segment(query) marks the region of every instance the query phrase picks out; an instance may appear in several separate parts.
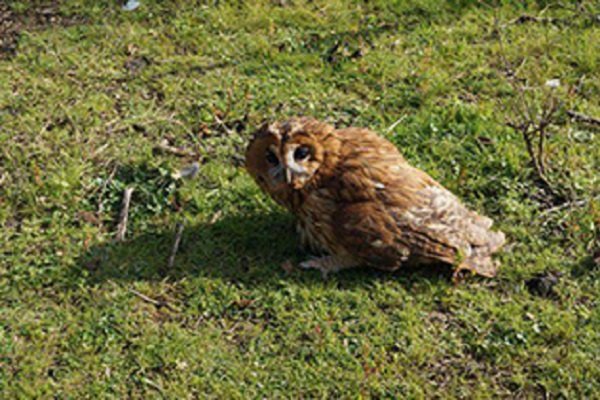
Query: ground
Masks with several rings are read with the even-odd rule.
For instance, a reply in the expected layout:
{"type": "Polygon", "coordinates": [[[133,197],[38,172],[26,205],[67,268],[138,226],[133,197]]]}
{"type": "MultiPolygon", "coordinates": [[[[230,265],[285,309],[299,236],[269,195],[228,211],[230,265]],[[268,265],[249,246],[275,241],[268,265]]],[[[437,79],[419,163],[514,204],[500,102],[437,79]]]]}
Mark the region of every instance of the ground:
{"type": "Polygon", "coordinates": [[[72,0],[46,3],[12,0],[0,6],[0,385],[1,398],[272,398],[443,397],[600,398],[600,269],[598,265],[600,144],[598,124],[572,115],[600,118],[600,2],[430,0],[209,2],[141,0],[139,8],[126,12],[116,0],[72,0]],[[473,208],[493,218],[509,239],[497,279],[467,277],[456,286],[442,268],[404,270],[391,274],[366,269],[345,271],[324,281],[317,271],[299,271],[292,266],[307,256],[298,250],[292,218],[261,192],[242,168],[243,151],[250,134],[263,120],[308,114],[342,126],[367,126],[392,140],[412,163],[429,172],[473,208]],[[546,169],[541,176],[527,146],[522,133],[539,139],[540,109],[550,102],[555,110],[546,119],[541,157],[546,169]],[[114,240],[124,188],[134,187],[125,242],[114,240]],[[190,180],[175,179],[172,173],[198,160],[200,173],[190,180]],[[179,222],[185,228],[172,266],[168,263],[179,222]],[[179,149],[180,155],[165,149],[164,144],[179,149]]]}

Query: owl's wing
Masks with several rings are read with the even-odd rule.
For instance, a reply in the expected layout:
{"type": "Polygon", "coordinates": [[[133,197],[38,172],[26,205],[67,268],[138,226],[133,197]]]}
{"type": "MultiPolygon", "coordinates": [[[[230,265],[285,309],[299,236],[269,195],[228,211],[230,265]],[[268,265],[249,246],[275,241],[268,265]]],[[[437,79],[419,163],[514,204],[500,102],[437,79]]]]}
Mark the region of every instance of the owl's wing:
{"type": "Polygon", "coordinates": [[[345,245],[348,252],[368,263],[387,268],[396,268],[405,261],[459,263],[458,268],[471,270],[485,276],[495,276],[495,266],[491,260],[491,254],[500,248],[504,242],[504,234],[489,230],[492,221],[469,210],[452,194],[423,172],[405,164],[398,167],[397,173],[383,174],[380,168],[369,167],[370,173],[361,173],[360,179],[351,172],[342,175],[340,185],[356,185],[358,181],[362,187],[371,187],[362,191],[362,199],[355,198],[341,208],[337,217],[337,236],[345,245]]]}
{"type": "Polygon", "coordinates": [[[348,204],[339,208],[334,214],[332,219],[334,223],[333,230],[338,242],[348,254],[364,263],[382,269],[395,270],[410,257],[410,250],[407,245],[398,239],[398,228],[392,214],[388,213],[380,203],[370,201],[348,204]]]}

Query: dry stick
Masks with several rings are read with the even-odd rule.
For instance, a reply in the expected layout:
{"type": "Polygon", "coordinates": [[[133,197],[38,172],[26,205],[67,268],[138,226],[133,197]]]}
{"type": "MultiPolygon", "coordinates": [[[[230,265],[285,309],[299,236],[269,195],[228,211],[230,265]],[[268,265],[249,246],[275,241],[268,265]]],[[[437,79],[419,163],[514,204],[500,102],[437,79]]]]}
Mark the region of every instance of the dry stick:
{"type": "Polygon", "coordinates": [[[146,302],[154,305],[158,307],[159,307],[163,306],[163,302],[154,299],[139,292],[135,290],[130,288],[129,291],[133,294],[141,299],[146,302]]]}
{"type": "Polygon", "coordinates": [[[546,136],[545,128],[540,126],[539,132],[540,136],[538,140],[538,155],[537,155],[541,170],[544,175],[546,174],[546,168],[544,158],[544,143],[546,136]]]}
{"type": "Polygon", "coordinates": [[[148,378],[144,376],[141,379],[144,383],[158,391],[161,397],[161,398],[165,398],[164,391],[164,390],[160,385],[148,378]]]}
{"type": "Polygon", "coordinates": [[[600,126],[600,119],[598,118],[593,117],[571,110],[567,110],[567,115],[573,119],[582,122],[594,125],[600,126]]]}
{"type": "Polygon", "coordinates": [[[397,120],[392,124],[390,125],[386,131],[388,133],[390,132],[399,124],[407,117],[406,113],[405,115],[403,115],[397,120]]]}
{"type": "Polygon", "coordinates": [[[184,227],[183,223],[179,222],[181,223],[177,223],[176,232],[175,238],[170,256],[168,262],[168,268],[171,269],[174,265],[175,259],[180,243],[184,227]]]}
{"type": "Polygon", "coordinates": [[[233,130],[228,127],[227,126],[224,121],[219,118],[218,116],[214,115],[214,118],[218,125],[219,125],[224,129],[227,134],[232,135],[235,133],[233,130]]]}
{"type": "Polygon", "coordinates": [[[221,217],[223,213],[222,210],[219,210],[215,212],[209,221],[209,225],[214,225],[221,217]]]}
{"type": "Polygon", "coordinates": [[[193,326],[193,329],[197,329],[204,320],[205,319],[203,315],[200,315],[196,321],[193,326]]]}
{"type": "Polygon", "coordinates": [[[499,27],[499,22],[496,16],[495,21],[496,29],[498,33],[500,49],[500,55],[505,66],[506,74],[510,85],[516,90],[519,95],[519,99],[523,109],[517,109],[516,106],[514,111],[520,114],[524,122],[520,124],[509,122],[507,125],[521,133],[524,140],[536,174],[541,181],[551,190],[552,190],[551,186],[537,160],[530,135],[536,131],[529,133],[529,129],[534,119],[530,107],[525,97],[523,88],[517,85],[514,80],[515,77],[511,66],[505,56],[504,42],[499,27]]]}
{"type": "Polygon", "coordinates": [[[536,155],[533,147],[533,143],[531,138],[531,134],[537,131],[537,129],[530,133],[523,131],[523,136],[525,140],[527,148],[529,154],[535,171],[538,178],[546,187],[553,195],[557,195],[553,187],[550,182],[546,176],[544,171],[544,167],[541,163],[541,161],[536,155]]]}
{"type": "Polygon", "coordinates": [[[553,115],[557,109],[557,103],[552,95],[549,99],[550,103],[546,105],[547,109],[541,112],[542,116],[538,125],[538,131],[540,136],[538,140],[538,158],[542,172],[546,175],[546,168],[544,158],[544,142],[546,138],[546,129],[550,124],[551,119],[553,115]]]}
{"type": "Polygon", "coordinates": [[[170,304],[165,301],[162,301],[154,299],[148,296],[133,289],[129,288],[128,290],[133,294],[138,297],[145,302],[152,304],[157,307],[165,307],[173,311],[175,310],[170,304]]]}
{"type": "Polygon", "coordinates": [[[529,131],[531,124],[527,122],[520,124],[512,122],[508,122],[507,125],[513,129],[521,134],[525,143],[527,152],[528,152],[530,158],[537,176],[545,185],[550,186],[548,181],[543,172],[536,155],[531,135],[537,131],[535,128],[532,133],[529,131]]]}
{"type": "Polygon", "coordinates": [[[538,143],[538,161],[542,175],[540,177],[545,183],[550,192],[557,198],[562,196],[556,191],[547,178],[546,173],[547,170],[544,159],[544,144],[547,134],[546,129],[551,124],[553,116],[557,111],[560,103],[551,95],[549,102],[545,104],[541,112],[541,118],[536,129],[539,134],[538,143]]]}
{"type": "Polygon", "coordinates": [[[155,148],[163,151],[169,153],[182,157],[193,157],[197,155],[193,152],[180,148],[173,146],[169,144],[168,140],[164,139],[159,144],[155,146],[155,148]]]}
{"type": "Polygon", "coordinates": [[[127,223],[129,211],[129,207],[132,193],[134,189],[133,187],[129,187],[125,189],[123,196],[122,206],[119,219],[119,223],[117,228],[116,241],[122,241],[124,240],[127,228],[127,223]]]}
{"type": "Polygon", "coordinates": [[[590,203],[600,198],[600,196],[597,196],[590,199],[584,199],[576,201],[568,201],[561,204],[557,206],[552,207],[543,211],[539,216],[543,218],[555,212],[563,210],[567,208],[574,208],[581,207],[585,205],[589,202],[590,203]]]}
{"type": "Polygon", "coordinates": [[[508,24],[519,24],[531,21],[531,22],[554,23],[558,23],[564,20],[550,17],[542,17],[542,15],[546,13],[550,6],[547,6],[539,12],[538,16],[533,16],[525,14],[518,17],[508,22],[508,24]]]}
{"type": "Polygon", "coordinates": [[[562,22],[566,22],[566,19],[562,19],[547,17],[540,17],[528,15],[522,15],[510,21],[504,25],[515,24],[521,24],[527,22],[549,23],[550,24],[558,24],[562,22]]]}
{"type": "Polygon", "coordinates": [[[551,116],[556,110],[556,104],[553,100],[549,107],[546,114],[542,111],[541,119],[539,123],[535,125],[536,118],[530,105],[525,96],[523,87],[517,86],[513,79],[509,79],[509,83],[517,90],[522,107],[522,111],[517,109],[515,111],[520,113],[521,117],[524,122],[520,124],[511,123],[507,124],[514,129],[521,132],[535,172],[538,178],[544,185],[550,193],[556,197],[560,196],[556,191],[546,176],[545,171],[546,169],[543,160],[543,147],[546,134],[545,130],[550,121],[551,116]],[[539,133],[538,144],[538,149],[537,156],[534,148],[532,137],[535,133],[539,133]]]}
{"type": "Polygon", "coordinates": [[[102,145],[94,150],[91,154],[91,158],[94,158],[104,151],[108,148],[110,144],[108,143],[106,143],[102,145]]]}

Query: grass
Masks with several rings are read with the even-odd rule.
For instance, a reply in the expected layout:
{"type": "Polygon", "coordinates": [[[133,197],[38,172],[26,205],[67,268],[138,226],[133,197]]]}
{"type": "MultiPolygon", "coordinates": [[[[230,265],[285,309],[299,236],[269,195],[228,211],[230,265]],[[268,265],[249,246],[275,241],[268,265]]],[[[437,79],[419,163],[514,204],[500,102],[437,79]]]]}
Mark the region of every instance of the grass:
{"type": "Polygon", "coordinates": [[[600,116],[600,3],[586,0],[578,7],[543,1],[478,2],[465,0],[225,2],[143,1],[137,11],[125,12],[114,1],[66,0],[51,10],[56,19],[40,24],[37,2],[9,1],[11,15],[22,23],[14,53],[0,58],[0,394],[4,398],[220,398],[507,397],[600,398],[600,270],[591,257],[598,247],[600,219],[600,145],[597,127],[566,117],[569,109],[592,116],[600,116]],[[443,272],[420,270],[387,274],[369,270],[345,271],[324,282],[316,272],[286,272],[281,266],[285,260],[300,261],[291,218],[260,192],[240,166],[246,139],[262,120],[307,114],[342,125],[368,126],[391,139],[412,163],[426,170],[474,208],[494,218],[512,243],[500,257],[502,266],[497,280],[472,278],[455,288],[443,272]],[[553,95],[562,105],[552,122],[545,152],[549,180],[571,200],[559,206],[538,183],[520,134],[507,126],[520,86],[540,99],[553,95]],[[190,161],[152,150],[164,139],[201,155],[201,168],[197,179],[181,182],[170,175],[190,161]],[[123,189],[134,186],[127,242],[113,241],[123,189]],[[525,282],[549,271],[563,274],[549,296],[530,291],[525,282]],[[186,224],[174,267],[166,268],[178,221],[186,224]],[[559,78],[562,86],[550,90],[544,82],[559,78]],[[540,17],[537,21],[517,19],[524,15],[540,17]]]}

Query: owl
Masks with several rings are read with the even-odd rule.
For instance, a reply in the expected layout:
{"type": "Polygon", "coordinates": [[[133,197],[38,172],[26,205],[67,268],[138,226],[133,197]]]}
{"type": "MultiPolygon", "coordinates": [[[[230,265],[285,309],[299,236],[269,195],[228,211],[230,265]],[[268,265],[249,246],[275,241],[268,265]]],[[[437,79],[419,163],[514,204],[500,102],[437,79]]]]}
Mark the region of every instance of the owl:
{"type": "Polygon", "coordinates": [[[254,134],[246,150],[246,169],[263,191],[296,216],[301,242],[320,255],[300,263],[300,267],[319,270],[324,275],[347,268],[366,266],[392,272],[406,265],[423,264],[435,265],[446,264],[454,268],[454,279],[463,269],[487,277],[496,276],[497,266],[491,256],[505,244],[505,234],[491,230],[492,220],[466,208],[457,197],[424,172],[410,165],[392,143],[368,129],[356,128],[336,129],[331,125],[305,117],[264,125],[254,134]]]}

